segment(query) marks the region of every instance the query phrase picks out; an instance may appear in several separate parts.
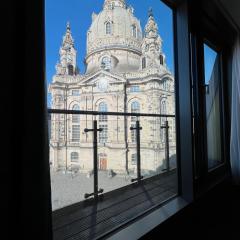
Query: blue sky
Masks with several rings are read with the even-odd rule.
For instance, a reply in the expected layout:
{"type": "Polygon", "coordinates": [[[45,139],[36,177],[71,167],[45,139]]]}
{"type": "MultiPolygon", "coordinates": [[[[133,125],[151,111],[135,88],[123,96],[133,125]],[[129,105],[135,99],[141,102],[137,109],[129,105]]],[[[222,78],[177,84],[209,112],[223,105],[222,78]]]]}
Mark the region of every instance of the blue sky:
{"type": "MultiPolygon", "coordinates": [[[[48,84],[50,83],[55,72],[55,65],[59,58],[59,49],[61,45],[63,35],[65,34],[67,21],[70,21],[71,29],[77,51],[77,62],[81,73],[84,73],[85,68],[83,62],[86,52],[86,34],[91,24],[91,18],[92,12],[100,13],[104,0],[46,0],[45,8],[46,38],[46,76],[48,84]]],[[[148,11],[149,7],[153,7],[154,16],[159,28],[159,33],[163,40],[163,50],[166,56],[168,68],[173,72],[173,40],[172,17],[172,10],[169,8],[159,0],[126,0],[127,4],[131,5],[135,10],[134,14],[140,20],[143,30],[148,18],[148,11]]],[[[49,106],[50,96],[48,96],[48,104],[49,106]]]]}
{"type": "Polygon", "coordinates": [[[217,52],[216,52],[208,46],[209,45],[204,44],[204,60],[205,76],[205,82],[207,85],[210,79],[215,62],[217,56],[217,52]]]}

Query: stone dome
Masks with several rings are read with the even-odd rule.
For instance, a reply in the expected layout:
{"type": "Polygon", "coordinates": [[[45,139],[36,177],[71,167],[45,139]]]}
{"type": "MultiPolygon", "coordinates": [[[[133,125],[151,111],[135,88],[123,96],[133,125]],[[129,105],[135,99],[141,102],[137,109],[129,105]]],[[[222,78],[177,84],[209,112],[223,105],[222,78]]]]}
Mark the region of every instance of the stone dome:
{"type": "Polygon", "coordinates": [[[87,73],[91,72],[101,65],[99,59],[95,59],[97,55],[100,60],[103,55],[112,56],[115,60],[113,61],[119,65],[113,67],[117,72],[126,71],[126,66],[128,65],[129,70],[135,70],[139,68],[139,63],[141,54],[142,36],[142,29],[139,20],[135,17],[133,13],[134,11],[132,7],[126,7],[125,0],[105,0],[103,10],[98,14],[92,13],[92,23],[88,31],[87,36],[87,57],[86,55],[87,73]],[[128,60],[123,57],[124,52],[128,52],[128,60]]]}

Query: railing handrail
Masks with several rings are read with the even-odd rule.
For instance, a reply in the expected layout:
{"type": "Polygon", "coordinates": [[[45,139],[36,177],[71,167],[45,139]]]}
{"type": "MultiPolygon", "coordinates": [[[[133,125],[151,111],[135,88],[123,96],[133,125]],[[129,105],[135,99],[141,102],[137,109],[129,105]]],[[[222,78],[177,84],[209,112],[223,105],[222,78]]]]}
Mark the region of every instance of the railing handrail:
{"type": "Polygon", "coordinates": [[[175,116],[176,115],[166,114],[160,114],[142,113],[137,113],[119,112],[106,112],[92,111],[78,110],[74,110],[56,109],[48,109],[48,113],[51,114],[67,114],[92,115],[100,115],[125,116],[133,116],[144,117],[142,116],[149,117],[159,117],[174,118],[175,116]]]}

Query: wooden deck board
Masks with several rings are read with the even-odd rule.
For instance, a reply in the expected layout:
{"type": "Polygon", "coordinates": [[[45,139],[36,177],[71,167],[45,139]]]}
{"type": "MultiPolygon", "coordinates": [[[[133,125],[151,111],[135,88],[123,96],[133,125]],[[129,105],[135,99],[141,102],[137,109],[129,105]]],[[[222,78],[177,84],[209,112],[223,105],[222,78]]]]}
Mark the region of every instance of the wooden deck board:
{"type": "Polygon", "coordinates": [[[112,193],[107,193],[103,200],[96,203],[92,202],[76,204],[76,205],[67,207],[66,209],[62,209],[53,213],[53,222],[54,240],[81,239],[93,239],[97,236],[116,227],[118,225],[123,223],[144,211],[162,202],[177,193],[177,180],[176,171],[171,172],[163,175],[160,175],[144,182],[138,186],[134,186],[132,185],[116,191],[112,193]]]}

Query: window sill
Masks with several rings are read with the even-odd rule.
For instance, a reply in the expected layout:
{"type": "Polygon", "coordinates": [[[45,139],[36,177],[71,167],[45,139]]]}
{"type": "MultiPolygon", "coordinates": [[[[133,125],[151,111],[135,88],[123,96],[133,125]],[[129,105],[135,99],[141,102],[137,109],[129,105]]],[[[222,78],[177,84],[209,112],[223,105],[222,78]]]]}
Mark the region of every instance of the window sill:
{"type": "Polygon", "coordinates": [[[189,204],[190,203],[186,202],[183,198],[179,197],[175,197],[175,198],[171,200],[157,209],[148,214],[140,219],[122,229],[108,237],[105,237],[105,239],[117,240],[128,239],[139,239],[159,225],[181,210],[189,204]]]}

